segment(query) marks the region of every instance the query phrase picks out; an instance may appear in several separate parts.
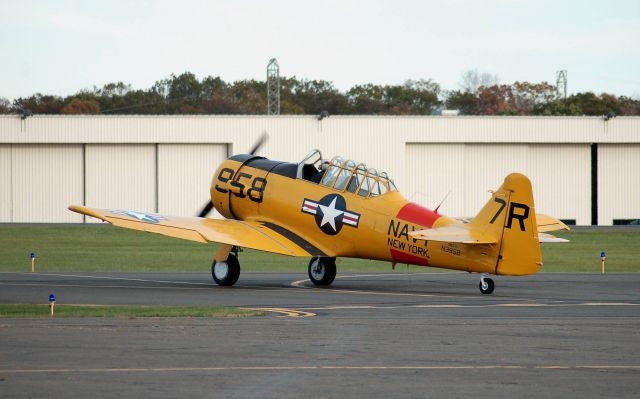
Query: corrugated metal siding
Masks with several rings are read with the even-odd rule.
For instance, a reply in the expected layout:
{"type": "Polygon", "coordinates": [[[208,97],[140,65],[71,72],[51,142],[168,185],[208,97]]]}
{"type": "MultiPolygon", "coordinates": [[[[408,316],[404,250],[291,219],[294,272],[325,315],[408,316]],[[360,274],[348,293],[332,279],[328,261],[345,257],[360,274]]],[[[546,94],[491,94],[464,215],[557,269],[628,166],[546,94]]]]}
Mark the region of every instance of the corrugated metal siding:
{"type": "MultiPolygon", "coordinates": [[[[333,116],[319,121],[314,115],[273,117],[265,116],[32,116],[21,123],[18,116],[0,116],[0,143],[194,143],[234,143],[233,151],[245,151],[264,129],[270,133],[274,144],[281,146],[287,144],[292,135],[300,142],[306,143],[305,147],[345,140],[366,141],[376,145],[385,144],[391,141],[410,142],[490,143],[623,143],[640,141],[640,117],[618,117],[606,122],[600,117],[453,117],[333,116]]],[[[284,154],[288,149],[282,148],[284,154]]]]}
{"type": "Polygon", "coordinates": [[[196,215],[210,198],[209,189],[213,175],[218,166],[227,158],[227,146],[222,144],[160,144],[158,148],[158,212],[167,215],[189,216],[196,215]]]}
{"type": "Polygon", "coordinates": [[[599,211],[598,220],[599,224],[612,224],[614,219],[640,219],[640,145],[636,144],[622,145],[604,145],[600,144],[598,150],[598,197],[599,211]]]}
{"type": "Polygon", "coordinates": [[[479,145],[465,145],[465,174],[464,178],[465,190],[465,204],[464,213],[457,216],[475,216],[490,198],[489,190],[496,190],[502,185],[504,177],[511,173],[516,172],[526,174],[528,145],[511,145],[479,144],[479,145]]]}
{"type": "Polygon", "coordinates": [[[156,212],[156,150],[155,145],[130,144],[126,145],[86,145],[86,204],[92,207],[112,209],[122,209],[151,212],[156,212]]]}
{"type": "Polygon", "coordinates": [[[442,213],[452,216],[472,217],[481,209],[490,197],[488,191],[498,189],[508,174],[515,172],[526,174],[532,181],[537,212],[550,214],[562,219],[576,219],[578,224],[590,224],[590,151],[588,145],[488,144],[409,144],[406,152],[407,172],[410,183],[404,193],[415,201],[432,208],[450,191],[452,191],[441,208],[442,213]]]}
{"type": "Polygon", "coordinates": [[[590,146],[586,144],[568,145],[530,145],[529,150],[529,161],[526,175],[531,179],[534,191],[536,211],[540,213],[548,214],[561,219],[575,219],[578,225],[587,225],[591,224],[590,177],[590,146]]]}
{"type": "MultiPolygon", "coordinates": [[[[320,121],[314,116],[34,116],[22,121],[19,116],[4,116],[0,118],[0,200],[0,220],[8,221],[17,209],[11,209],[15,188],[14,174],[7,172],[7,157],[13,145],[39,146],[44,144],[87,145],[88,152],[86,204],[91,206],[118,207],[155,211],[156,201],[161,209],[187,210],[190,206],[167,187],[163,170],[156,173],[156,146],[180,144],[191,145],[228,145],[231,154],[247,151],[264,130],[269,133],[269,139],[260,153],[272,159],[298,161],[312,148],[319,148],[326,158],[342,155],[389,173],[403,194],[432,208],[452,189],[441,211],[452,215],[474,215],[488,197],[485,190],[498,188],[505,173],[517,170],[528,174],[533,181],[538,211],[588,224],[590,220],[590,205],[588,148],[591,143],[624,145],[629,148],[629,161],[611,155],[610,161],[601,160],[601,181],[619,185],[619,173],[632,180],[635,175],[626,175],[640,156],[640,117],[618,117],[606,122],[597,117],[405,117],[383,116],[331,116],[320,121]],[[157,199],[155,189],[164,191],[157,199]]],[[[610,223],[613,214],[627,215],[635,212],[633,198],[624,210],[603,208],[618,206],[603,196],[600,202],[601,223],[610,223]]],[[[56,221],[67,221],[66,211],[62,210],[54,219],[54,213],[47,214],[56,221]]],[[[601,197],[605,191],[619,193],[619,187],[602,186],[599,190],[601,197]]],[[[184,165],[168,166],[161,162],[160,168],[175,171],[184,165]]],[[[210,176],[205,187],[194,187],[193,192],[206,190],[210,176]]],[[[177,177],[166,175],[167,182],[178,181],[177,177]]]]}
{"type": "Polygon", "coordinates": [[[0,145],[0,223],[8,222],[12,222],[12,190],[13,192],[12,183],[12,162],[11,149],[12,145],[0,145]]]}
{"type": "Polygon", "coordinates": [[[408,184],[404,187],[399,187],[400,192],[404,194],[406,198],[429,208],[433,209],[449,194],[439,211],[445,214],[453,216],[465,216],[464,209],[465,187],[464,183],[465,167],[465,146],[461,144],[411,144],[406,146],[406,180],[408,184]]]}
{"type": "Polygon", "coordinates": [[[82,162],[82,145],[14,145],[12,149],[13,195],[13,222],[27,223],[42,222],[82,222],[82,216],[67,210],[68,205],[74,203],[82,203],[83,195],[82,162]]]}

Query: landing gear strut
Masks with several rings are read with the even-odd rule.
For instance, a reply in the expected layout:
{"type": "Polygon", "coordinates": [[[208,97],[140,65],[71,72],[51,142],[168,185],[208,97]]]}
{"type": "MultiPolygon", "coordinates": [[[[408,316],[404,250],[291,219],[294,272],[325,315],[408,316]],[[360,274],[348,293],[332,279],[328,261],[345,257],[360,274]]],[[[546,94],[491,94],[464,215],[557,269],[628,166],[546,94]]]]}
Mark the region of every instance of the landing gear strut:
{"type": "Polygon", "coordinates": [[[213,280],[220,286],[233,286],[237,281],[240,274],[240,265],[236,255],[229,253],[227,259],[224,261],[218,261],[214,260],[211,268],[213,280]]]}
{"type": "Polygon", "coordinates": [[[494,291],[495,287],[495,284],[493,280],[486,275],[482,274],[480,279],[479,288],[481,293],[484,294],[490,294],[494,291]]]}
{"type": "Polygon", "coordinates": [[[336,269],[335,258],[323,257],[313,257],[310,261],[308,267],[308,276],[315,286],[328,286],[334,281],[336,274],[336,269]]]}

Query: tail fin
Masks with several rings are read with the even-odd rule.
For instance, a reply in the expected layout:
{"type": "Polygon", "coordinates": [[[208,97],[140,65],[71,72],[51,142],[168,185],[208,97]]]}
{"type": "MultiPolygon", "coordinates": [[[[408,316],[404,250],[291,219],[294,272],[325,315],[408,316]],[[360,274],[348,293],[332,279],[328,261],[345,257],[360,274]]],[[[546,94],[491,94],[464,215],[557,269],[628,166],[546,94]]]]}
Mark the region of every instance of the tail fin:
{"type": "Polygon", "coordinates": [[[499,250],[495,274],[510,275],[526,275],[538,272],[541,265],[541,254],[537,228],[535,209],[531,183],[527,177],[518,173],[513,173],[506,177],[502,186],[493,193],[492,197],[475,218],[469,224],[470,228],[496,240],[499,250]]]}

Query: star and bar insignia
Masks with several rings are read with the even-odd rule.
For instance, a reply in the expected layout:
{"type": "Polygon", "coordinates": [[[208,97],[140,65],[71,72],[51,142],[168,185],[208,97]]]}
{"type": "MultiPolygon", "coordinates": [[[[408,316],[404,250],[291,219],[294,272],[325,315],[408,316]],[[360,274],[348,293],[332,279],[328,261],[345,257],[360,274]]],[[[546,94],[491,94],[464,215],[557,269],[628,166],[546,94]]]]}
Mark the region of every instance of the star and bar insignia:
{"type": "Polygon", "coordinates": [[[316,223],[323,232],[329,235],[335,235],[339,233],[344,225],[346,225],[357,228],[359,223],[360,214],[348,211],[346,207],[346,201],[342,196],[335,194],[329,194],[317,202],[310,199],[304,199],[301,209],[302,212],[314,215],[316,223]]]}
{"type": "Polygon", "coordinates": [[[160,220],[166,220],[166,218],[160,215],[143,213],[139,212],[122,210],[110,210],[112,213],[131,217],[145,222],[152,223],[159,223],[160,220]]]}

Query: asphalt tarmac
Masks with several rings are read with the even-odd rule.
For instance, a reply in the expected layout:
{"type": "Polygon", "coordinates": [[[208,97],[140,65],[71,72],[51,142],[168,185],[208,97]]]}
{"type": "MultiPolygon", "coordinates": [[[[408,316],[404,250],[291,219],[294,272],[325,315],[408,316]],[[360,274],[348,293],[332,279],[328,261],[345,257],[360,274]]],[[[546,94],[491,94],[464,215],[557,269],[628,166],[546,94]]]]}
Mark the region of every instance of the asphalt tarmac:
{"type": "Polygon", "coordinates": [[[131,304],[220,305],[265,309],[268,316],[240,318],[50,318],[0,319],[0,397],[292,397],[445,397],[506,398],[561,397],[565,398],[638,397],[640,393],[640,274],[542,274],[525,277],[495,277],[496,291],[489,297],[478,292],[478,276],[462,273],[406,273],[400,272],[361,275],[341,274],[330,288],[312,288],[305,274],[244,273],[235,287],[217,287],[206,273],[116,273],[102,274],[0,273],[0,303],[47,303],[49,293],[55,293],[58,304],[131,304]]]}

